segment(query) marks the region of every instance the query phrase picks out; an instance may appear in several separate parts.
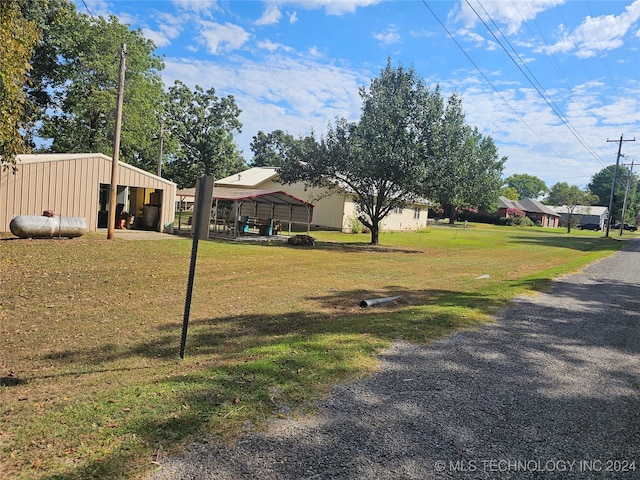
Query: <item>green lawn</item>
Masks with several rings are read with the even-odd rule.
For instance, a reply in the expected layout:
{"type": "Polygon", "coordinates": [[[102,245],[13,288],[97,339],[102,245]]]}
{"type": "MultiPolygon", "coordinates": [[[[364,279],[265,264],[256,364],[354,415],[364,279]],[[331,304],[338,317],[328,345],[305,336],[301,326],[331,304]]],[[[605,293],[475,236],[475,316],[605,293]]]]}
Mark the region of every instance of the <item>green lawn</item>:
{"type": "Polygon", "coordinates": [[[377,353],[395,339],[426,343],[460,329],[479,327],[515,295],[545,288],[558,274],[573,271],[620,248],[625,242],[592,232],[503,227],[472,224],[467,227],[434,226],[420,233],[389,233],[380,235],[380,245],[371,246],[369,236],[313,231],[318,243],[313,247],[295,247],[280,243],[200,242],[185,360],[178,357],[191,245],[191,240],[159,241],[108,241],[95,234],[72,240],[0,240],[0,380],[0,477],[46,479],[136,478],[155,468],[154,457],[200,437],[233,440],[247,430],[259,428],[287,404],[296,416],[312,412],[318,398],[329,393],[332,385],[369,374],[377,368],[377,353]],[[398,301],[366,309],[358,307],[362,299],[401,295],[398,301]]]}

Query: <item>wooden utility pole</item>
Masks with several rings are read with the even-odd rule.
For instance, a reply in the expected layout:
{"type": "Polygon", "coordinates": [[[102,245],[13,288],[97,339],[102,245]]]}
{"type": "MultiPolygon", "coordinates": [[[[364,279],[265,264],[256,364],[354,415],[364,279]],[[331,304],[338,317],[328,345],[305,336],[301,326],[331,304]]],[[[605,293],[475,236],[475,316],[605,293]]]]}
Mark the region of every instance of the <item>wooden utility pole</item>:
{"type": "MultiPolygon", "coordinates": [[[[631,139],[624,140],[622,134],[619,140],[619,147],[616,160],[616,164],[613,177],[610,197],[607,226],[605,237],[609,236],[610,229],[612,221],[612,212],[614,201],[615,191],[615,187],[619,165],[620,158],[622,155],[621,150],[623,142],[628,141],[635,141],[635,138],[631,139]]],[[[607,142],[615,142],[616,140],[607,139],[607,142]]]]}
{"type": "Polygon", "coordinates": [[[631,179],[633,175],[634,160],[632,161],[631,166],[627,180],[624,199],[622,212],[621,217],[619,236],[622,236],[623,232],[627,206],[629,192],[631,179]]]}
{"type": "Polygon", "coordinates": [[[157,165],[157,176],[161,176],[162,169],[163,147],[163,124],[161,120],[160,122],[159,144],[159,155],[157,165]]]}
{"type": "Polygon", "coordinates": [[[121,48],[118,91],[116,117],[112,161],[110,192],[110,207],[109,211],[107,239],[112,240],[114,236],[117,195],[117,178],[119,157],[120,145],[120,138],[122,119],[122,114],[124,90],[126,55],[126,45],[122,44],[121,48]]]}

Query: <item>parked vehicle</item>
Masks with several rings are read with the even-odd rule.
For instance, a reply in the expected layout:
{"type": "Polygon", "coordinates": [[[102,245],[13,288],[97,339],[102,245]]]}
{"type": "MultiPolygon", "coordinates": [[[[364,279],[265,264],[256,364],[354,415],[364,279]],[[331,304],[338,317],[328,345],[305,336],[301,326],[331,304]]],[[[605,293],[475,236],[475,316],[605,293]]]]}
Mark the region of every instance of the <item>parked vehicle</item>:
{"type": "MultiPolygon", "coordinates": [[[[633,231],[637,231],[637,226],[626,223],[624,223],[623,228],[624,230],[633,231]]],[[[620,228],[620,224],[618,221],[614,226],[613,228],[617,230],[621,229],[620,228]]]]}
{"type": "Polygon", "coordinates": [[[586,223],[584,224],[579,224],[578,223],[577,228],[581,230],[590,230],[597,231],[601,230],[601,228],[600,224],[594,223],[586,223]]]}

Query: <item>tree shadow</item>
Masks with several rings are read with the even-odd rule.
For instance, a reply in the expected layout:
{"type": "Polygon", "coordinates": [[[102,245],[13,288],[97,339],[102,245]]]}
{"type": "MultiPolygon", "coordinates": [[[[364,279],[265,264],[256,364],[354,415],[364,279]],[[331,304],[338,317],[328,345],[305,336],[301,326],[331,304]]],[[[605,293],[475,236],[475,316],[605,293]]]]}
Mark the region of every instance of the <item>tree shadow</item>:
{"type": "Polygon", "coordinates": [[[370,242],[362,241],[344,242],[316,241],[314,245],[292,245],[280,242],[275,243],[269,242],[250,243],[242,244],[264,247],[289,249],[298,250],[323,250],[332,252],[349,253],[392,253],[415,254],[424,254],[424,250],[404,247],[392,246],[387,246],[379,244],[371,244],[370,242]]]}
{"type": "Polygon", "coordinates": [[[513,239],[516,242],[528,245],[542,246],[562,248],[577,250],[585,252],[594,251],[599,251],[617,249],[619,245],[612,244],[612,242],[619,242],[624,240],[602,237],[587,237],[571,236],[546,235],[542,236],[514,236],[513,239]]]}
{"type": "MultiPolygon", "coordinates": [[[[383,353],[384,370],[361,382],[336,388],[331,398],[323,403],[317,422],[293,424],[283,433],[277,429],[246,436],[240,444],[232,447],[224,444],[203,445],[185,454],[184,464],[201,462],[224,478],[268,477],[273,478],[338,478],[342,476],[365,478],[590,478],[588,470],[595,467],[599,477],[609,461],[624,459],[629,467],[637,455],[640,389],[640,318],[637,307],[640,290],[635,284],[618,282],[577,285],[564,282],[542,296],[522,298],[500,313],[501,323],[476,331],[467,331],[429,347],[405,344],[383,353]],[[575,465],[575,470],[535,471],[536,462],[531,470],[492,470],[498,461],[548,462],[546,461],[587,462],[575,465]],[[441,460],[449,476],[436,470],[441,460]],[[577,308],[565,300],[579,298],[577,308]],[[610,304],[610,297],[618,299],[618,306],[610,304]]],[[[632,470],[610,474],[609,478],[625,478],[632,470]]]]}
{"type": "MultiPolygon", "coordinates": [[[[579,284],[559,281],[544,296],[522,297],[500,313],[500,324],[462,333],[428,347],[412,344],[382,354],[386,370],[362,382],[336,389],[332,398],[324,403],[317,427],[302,426],[287,436],[251,434],[238,446],[250,453],[239,463],[230,447],[216,445],[216,467],[230,478],[243,476],[299,478],[302,463],[313,469],[319,459],[337,459],[320,466],[322,475],[339,474],[341,468],[384,479],[387,471],[408,472],[417,467],[421,478],[434,478],[434,461],[489,458],[532,458],[534,447],[536,458],[556,458],[559,446],[549,439],[559,414],[571,420],[574,431],[558,433],[564,444],[562,452],[566,458],[599,458],[597,452],[582,445],[596,446],[621,458],[633,458],[631,442],[612,442],[614,429],[628,440],[637,434],[629,418],[638,399],[640,377],[617,364],[597,366],[589,356],[576,351],[609,351],[612,359],[640,353],[638,338],[640,319],[640,286],[611,279],[607,282],[579,284]],[[580,386],[593,367],[606,384],[631,393],[612,398],[600,397],[597,385],[580,386]],[[551,359],[560,372],[545,372],[539,359],[551,359]],[[550,393],[559,380],[569,392],[562,398],[550,393]],[[273,462],[273,452],[290,452],[290,461],[273,462]],[[602,411],[611,412],[600,419],[592,413],[602,411]],[[575,298],[587,299],[572,307],[575,298]],[[369,461],[363,462],[362,451],[366,451],[369,461]],[[612,424],[612,418],[627,419],[612,424]]],[[[472,307],[488,313],[507,303],[488,299],[481,293],[431,289],[408,292],[396,286],[374,291],[357,289],[309,298],[320,306],[320,311],[201,319],[190,323],[186,356],[205,359],[226,343],[250,338],[252,348],[266,350],[281,343],[279,336],[286,334],[299,351],[299,356],[278,357],[272,370],[257,371],[251,362],[239,360],[216,366],[217,375],[203,381],[206,371],[190,376],[170,375],[160,381],[164,384],[207,385],[184,393],[181,399],[190,409],[176,418],[145,418],[127,425],[126,431],[150,447],[161,444],[181,444],[208,435],[208,422],[229,398],[220,398],[217,393],[231,384],[242,397],[243,382],[257,383],[264,392],[276,381],[268,375],[273,370],[295,382],[296,371],[305,366],[302,349],[319,348],[308,339],[320,334],[345,333],[378,337],[389,341],[406,338],[404,327],[390,328],[389,323],[411,317],[411,328],[429,329],[431,321],[454,325],[461,321],[458,308],[472,307]],[[359,308],[361,298],[400,296],[399,300],[368,309],[359,308]],[[452,309],[440,312],[437,318],[423,314],[419,307],[431,304],[452,309]]],[[[54,362],[71,364],[75,355],[91,358],[96,366],[135,357],[169,360],[177,357],[181,322],[169,322],[158,327],[159,337],[152,342],[140,341],[125,348],[114,346],[83,350],[67,349],[47,358],[54,362]]],[[[100,478],[102,473],[126,477],[132,453],[116,448],[104,458],[53,478],[100,478]]],[[[276,413],[278,405],[265,394],[260,400],[266,415],[276,413]]],[[[537,288],[539,280],[513,282],[537,288]]]]}

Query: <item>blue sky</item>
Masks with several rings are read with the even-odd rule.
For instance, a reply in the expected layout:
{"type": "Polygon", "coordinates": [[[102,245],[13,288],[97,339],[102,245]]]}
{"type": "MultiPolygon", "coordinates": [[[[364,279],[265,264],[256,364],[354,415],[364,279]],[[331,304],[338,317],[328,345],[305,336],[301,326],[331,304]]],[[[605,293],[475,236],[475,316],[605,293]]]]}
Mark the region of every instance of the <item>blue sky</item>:
{"type": "Polygon", "coordinates": [[[218,96],[233,95],[242,110],[243,132],[235,139],[249,161],[251,139],[259,131],[284,130],[296,136],[312,132],[322,135],[337,116],[357,121],[360,111],[359,87],[367,87],[391,58],[393,65],[413,66],[429,86],[439,84],[444,95],[461,93],[467,122],[493,138],[501,154],[508,157],[504,174],[525,173],[540,177],[550,186],[561,181],[585,187],[593,174],[616,161],[619,136],[637,141],[623,143],[623,163],[640,162],[640,0],[613,1],[519,0],[406,1],[350,0],[251,1],[181,0],[166,1],[76,0],[79,11],[100,15],[117,15],[121,22],[141,29],[157,46],[157,54],[164,56],[165,69],[161,73],[166,86],[178,79],[190,86],[214,87],[218,96]]]}

